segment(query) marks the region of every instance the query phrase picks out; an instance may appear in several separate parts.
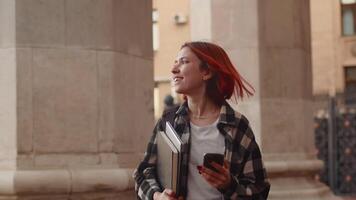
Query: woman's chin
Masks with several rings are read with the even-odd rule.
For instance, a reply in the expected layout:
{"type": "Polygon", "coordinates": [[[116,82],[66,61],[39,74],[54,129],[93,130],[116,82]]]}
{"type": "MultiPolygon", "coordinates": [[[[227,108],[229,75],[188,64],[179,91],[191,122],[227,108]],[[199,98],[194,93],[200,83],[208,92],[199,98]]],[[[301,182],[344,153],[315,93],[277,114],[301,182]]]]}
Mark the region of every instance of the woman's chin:
{"type": "Polygon", "coordinates": [[[174,91],[178,94],[182,94],[183,93],[182,89],[178,87],[174,87],[174,91]]]}
{"type": "Polygon", "coordinates": [[[184,94],[184,93],[178,90],[175,90],[175,93],[180,94],[184,94]]]}

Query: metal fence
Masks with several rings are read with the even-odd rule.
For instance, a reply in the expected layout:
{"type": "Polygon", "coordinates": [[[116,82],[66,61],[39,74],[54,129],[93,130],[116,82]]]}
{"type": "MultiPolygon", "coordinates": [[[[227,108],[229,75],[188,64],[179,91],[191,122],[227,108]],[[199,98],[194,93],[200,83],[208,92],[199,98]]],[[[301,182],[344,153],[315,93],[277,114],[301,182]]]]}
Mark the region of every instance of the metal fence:
{"type": "Polygon", "coordinates": [[[330,186],[333,191],[338,194],[356,194],[356,111],[355,107],[341,106],[337,104],[335,98],[330,99],[328,108],[324,114],[315,117],[315,144],[318,151],[318,158],[325,162],[325,168],[319,173],[320,180],[330,186]]]}

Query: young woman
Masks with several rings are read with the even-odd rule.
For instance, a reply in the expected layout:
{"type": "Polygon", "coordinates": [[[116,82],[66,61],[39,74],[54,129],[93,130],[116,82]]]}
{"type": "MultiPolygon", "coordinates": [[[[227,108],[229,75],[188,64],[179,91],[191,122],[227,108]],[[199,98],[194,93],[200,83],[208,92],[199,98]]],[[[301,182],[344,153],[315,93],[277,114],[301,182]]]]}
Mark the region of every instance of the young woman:
{"type": "Polygon", "coordinates": [[[171,70],[173,86],[176,92],[184,95],[185,101],[181,106],[166,111],[157,123],[143,160],[135,171],[134,176],[136,183],[135,188],[139,199],[146,200],[180,199],[197,200],[242,199],[260,200],[267,199],[270,186],[267,180],[266,172],[262,162],[261,154],[248,121],[243,115],[233,110],[226,100],[231,98],[234,94],[236,100],[253,94],[253,88],[242,78],[234,67],[225,51],[217,45],[205,42],[188,42],[182,46],[171,70]],[[183,159],[181,169],[179,198],[170,188],[162,188],[156,175],[157,152],[156,135],[158,131],[162,131],[164,117],[174,114],[174,127],[184,143],[183,159]],[[222,166],[214,162],[210,164],[217,170],[215,171],[203,166],[203,157],[204,153],[218,153],[224,155],[225,161],[222,166]]]}

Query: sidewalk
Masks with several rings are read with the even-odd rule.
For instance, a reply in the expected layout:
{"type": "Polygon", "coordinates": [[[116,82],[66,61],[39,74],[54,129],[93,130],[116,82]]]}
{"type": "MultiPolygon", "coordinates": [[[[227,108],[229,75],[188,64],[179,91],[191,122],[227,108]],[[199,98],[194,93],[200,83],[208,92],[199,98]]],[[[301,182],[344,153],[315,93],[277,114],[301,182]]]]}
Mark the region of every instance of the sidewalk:
{"type": "Polygon", "coordinates": [[[356,200],[356,196],[352,196],[354,197],[343,197],[343,200],[356,200]]]}

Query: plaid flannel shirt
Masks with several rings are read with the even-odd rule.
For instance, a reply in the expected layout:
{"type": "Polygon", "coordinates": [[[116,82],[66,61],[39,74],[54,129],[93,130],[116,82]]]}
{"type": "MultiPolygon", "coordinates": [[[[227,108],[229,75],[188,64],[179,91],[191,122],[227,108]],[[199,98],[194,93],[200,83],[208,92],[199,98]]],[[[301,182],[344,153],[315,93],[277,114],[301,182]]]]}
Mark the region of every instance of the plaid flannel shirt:
{"type": "MultiPolygon", "coordinates": [[[[227,189],[223,190],[219,190],[223,195],[225,200],[231,199],[252,200],[262,200],[267,199],[270,187],[267,177],[266,171],[263,165],[261,154],[248,121],[243,115],[233,110],[226,101],[221,108],[219,121],[217,127],[220,132],[225,137],[225,159],[230,163],[231,183],[227,189]]],[[[134,173],[135,187],[138,199],[147,200],[153,199],[153,194],[157,191],[162,192],[164,189],[160,185],[157,179],[156,172],[157,151],[156,140],[156,134],[163,129],[162,123],[164,115],[158,121],[154,130],[143,159],[134,173]]],[[[178,108],[172,111],[175,112],[174,128],[180,136],[184,144],[183,149],[180,183],[180,195],[186,197],[188,189],[187,186],[189,157],[190,137],[190,127],[187,102],[178,108]]]]}

